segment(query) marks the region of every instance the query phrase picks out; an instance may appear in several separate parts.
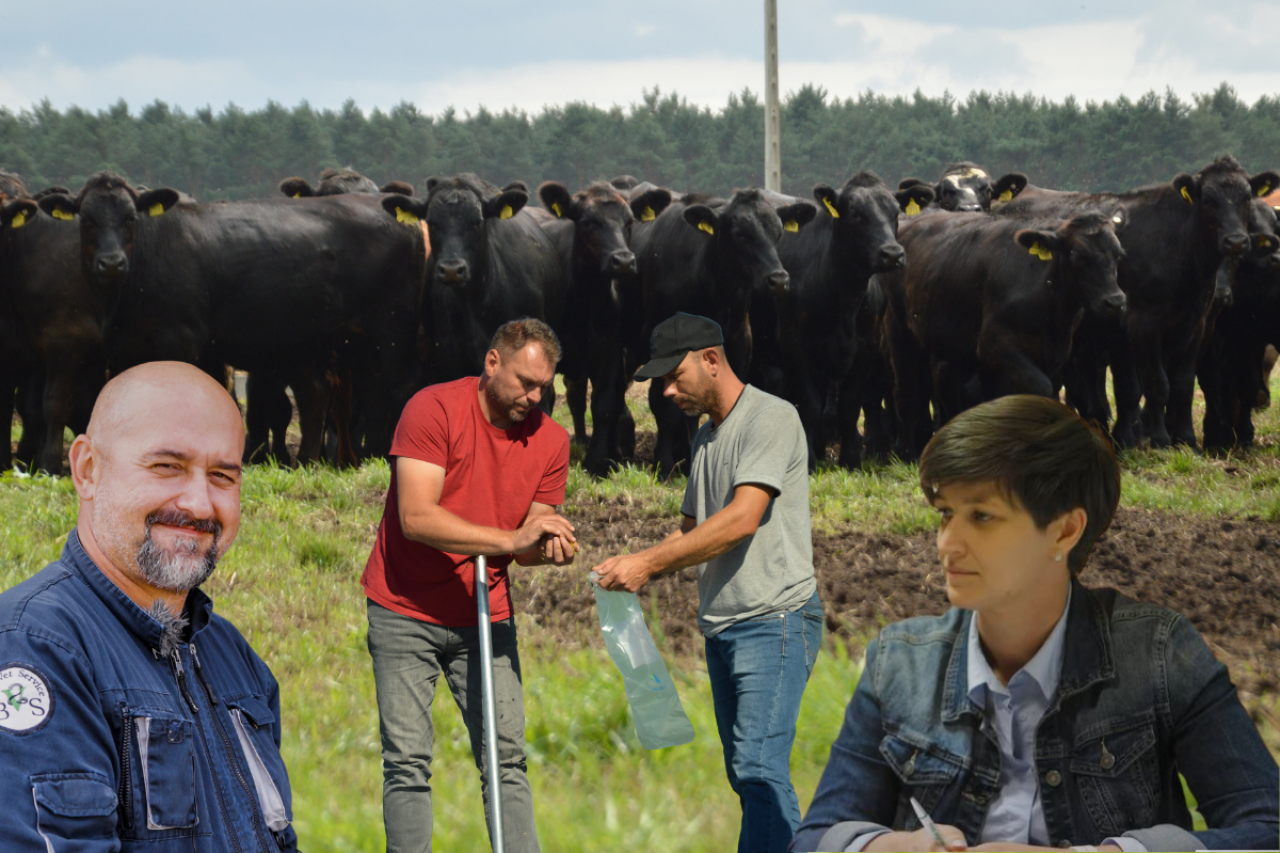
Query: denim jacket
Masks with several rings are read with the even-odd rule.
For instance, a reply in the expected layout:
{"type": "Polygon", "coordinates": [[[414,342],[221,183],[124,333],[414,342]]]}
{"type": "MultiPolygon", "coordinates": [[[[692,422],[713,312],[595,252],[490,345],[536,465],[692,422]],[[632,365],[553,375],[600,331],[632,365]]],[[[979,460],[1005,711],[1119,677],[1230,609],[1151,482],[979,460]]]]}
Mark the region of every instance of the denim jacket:
{"type": "Polygon", "coordinates": [[[206,853],[271,853],[296,850],[289,781],[280,755],[279,689],[270,671],[230,622],[213,614],[211,600],[197,589],[189,593],[190,640],[165,659],[158,653],[163,626],[134,603],[92,563],[73,530],[59,560],[0,596],[0,798],[4,815],[1,848],[6,851],[128,851],[206,853]]]}
{"type": "MultiPolygon", "coordinates": [[[[1225,671],[1188,620],[1169,610],[1132,601],[1112,590],[1088,590],[1073,586],[1059,690],[1036,731],[1036,766],[1049,837],[1058,846],[1099,844],[1106,837],[1128,835],[1152,851],[1189,851],[1199,849],[1276,849],[1280,839],[1278,770],[1225,671]],[[1178,775],[1183,774],[1210,829],[1195,833],[1178,775]]],[[[957,826],[972,845],[977,842],[1000,779],[1000,752],[994,734],[984,726],[983,711],[967,697],[967,632],[973,611],[954,608],[942,616],[914,618],[890,625],[867,648],[865,666],[809,811],[789,849],[793,851],[843,851],[858,835],[881,829],[916,830],[920,826],[908,801],[913,795],[938,823],[957,826]]]]}

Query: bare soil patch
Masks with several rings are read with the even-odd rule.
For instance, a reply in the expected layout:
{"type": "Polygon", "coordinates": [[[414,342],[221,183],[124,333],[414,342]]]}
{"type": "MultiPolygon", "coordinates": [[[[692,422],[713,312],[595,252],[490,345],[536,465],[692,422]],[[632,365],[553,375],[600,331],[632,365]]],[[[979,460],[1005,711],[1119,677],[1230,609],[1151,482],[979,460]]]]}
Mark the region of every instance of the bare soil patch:
{"type": "MultiPolygon", "coordinates": [[[[1082,579],[1088,587],[1112,587],[1135,599],[1165,606],[1186,615],[1230,668],[1234,680],[1246,694],[1274,693],[1280,674],[1280,525],[1253,519],[1223,519],[1123,508],[1098,544],[1082,579]]],[[[870,534],[851,530],[814,538],[814,554],[828,630],[857,648],[883,624],[916,615],[939,614],[948,608],[932,535],[870,534]]],[[[648,547],[674,528],[675,520],[616,498],[570,508],[569,513],[584,547],[573,570],[539,569],[515,572],[517,609],[550,634],[572,641],[598,636],[594,599],[586,580],[587,569],[612,555],[648,547]]],[[[694,569],[656,579],[640,592],[641,603],[675,655],[701,655],[702,641],[696,625],[697,595],[694,569]]]]}

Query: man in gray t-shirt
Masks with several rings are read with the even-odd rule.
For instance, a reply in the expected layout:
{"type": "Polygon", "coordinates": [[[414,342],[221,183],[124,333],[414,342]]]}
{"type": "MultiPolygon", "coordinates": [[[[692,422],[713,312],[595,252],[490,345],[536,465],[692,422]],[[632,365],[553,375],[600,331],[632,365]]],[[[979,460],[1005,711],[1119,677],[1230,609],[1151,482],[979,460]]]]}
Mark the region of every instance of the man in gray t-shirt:
{"type": "Polygon", "coordinates": [[[699,625],[705,636],[707,664],[729,782],[740,798],[743,814],[738,851],[785,851],[800,822],[798,802],[789,777],[789,761],[801,699],[821,641],[822,613],[812,562],[806,439],[797,412],[788,402],[740,382],[725,358],[721,327],[704,317],[680,313],[658,325],[651,336],[651,357],[635,377],[663,383],[663,391],[686,415],[710,415],[693,440],[691,470],[682,508],[683,524],[659,544],[640,553],[616,556],[595,567],[602,588],[636,591],[655,575],[698,565],[699,625]]]}

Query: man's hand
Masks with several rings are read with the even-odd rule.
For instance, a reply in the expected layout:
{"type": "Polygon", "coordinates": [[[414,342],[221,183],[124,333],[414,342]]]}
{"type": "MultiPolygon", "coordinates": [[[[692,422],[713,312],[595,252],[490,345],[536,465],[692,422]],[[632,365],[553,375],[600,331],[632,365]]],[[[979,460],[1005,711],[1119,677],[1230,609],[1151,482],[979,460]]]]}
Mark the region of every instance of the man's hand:
{"type": "Polygon", "coordinates": [[[558,535],[545,534],[542,538],[541,555],[543,563],[558,566],[566,566],[572,564],[579,547],[575,544],[558,535]]]}
{"type": "Polygon", "coordinates": [[[598,583],[601,588],[608,590],[621,590],[635,593],[644,585],[654,573],[643,553],[615,556],[598,565],[593,569],[599,576],[598,583]]]}
{"type": "MultiPolygon", "coordinates": [[[[976,851],[1060,851],[1060,848],[1045,847],[1009,842],[990,842],[968,849],[976,851]]],[[[1112,845],[1102,845],[1096,848],[1100,851],[1117,851],[1122,849],[1112,845]]]]}
{"type": "MultiPolygon", "coordinates": [[[[530,515],[521,527],[511,534],[510,548],[506,549],[508,553],[519,554],[529,550],[539,543],[543,536],[549,534],[553,542],[546,544],[557,545],[554,540],[558,540],[559,553],[564,555],[568,552],[576,550],[576,539],[573,525],[563,516],[549,512],[530,515]]],[[[543,554],[551,558],[544,547],[543,554]]]]}

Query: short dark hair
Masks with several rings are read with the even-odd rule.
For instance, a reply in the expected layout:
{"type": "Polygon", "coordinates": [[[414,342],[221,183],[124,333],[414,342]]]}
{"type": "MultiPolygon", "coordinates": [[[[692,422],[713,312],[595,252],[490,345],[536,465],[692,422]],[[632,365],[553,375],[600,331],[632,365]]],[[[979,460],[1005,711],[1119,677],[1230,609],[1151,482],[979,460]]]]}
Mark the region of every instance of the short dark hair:
{"type": "Polygon", "coordinates": [[[505,356],[514,354],[532,342],[539,343],[545,356],[554,364],[558,364],[562,355],[561,346],[557,336],[548,324],[536,318],[523,317],[505,323],[497,329],[490,343],[490,349],[496,349],[505,356]]]}
{"type": "Polygon", "coordinates": [[[1120,499],[1120,470],[1110,439],[1057,400],[1031,395],[1014,395],[993,400],[961,413],[942,428],[926,446],[919,464],[919,482],[930,504],[937,500],[937,488],[952,483],[993,483],[1009,501],[1026,509],[1040,529],[1074,508],[1082,507],[1087,515],[1086,530],[1069,555],[1068,564],[1073,575],[1080,573],[1097,538],[1109,527],[1120,499]]]}

